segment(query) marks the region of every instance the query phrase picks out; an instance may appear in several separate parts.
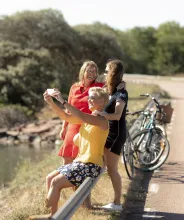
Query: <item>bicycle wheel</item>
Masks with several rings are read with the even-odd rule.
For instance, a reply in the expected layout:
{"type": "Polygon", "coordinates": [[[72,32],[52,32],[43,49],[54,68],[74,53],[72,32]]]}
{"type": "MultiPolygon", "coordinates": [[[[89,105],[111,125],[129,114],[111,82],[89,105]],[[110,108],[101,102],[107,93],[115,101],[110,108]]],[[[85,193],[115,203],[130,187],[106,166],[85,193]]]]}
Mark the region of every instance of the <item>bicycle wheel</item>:
{"type": "Polygon", "coordinates": [[[136,160],[135,167],[137,168],[144,171],[151,171],[156,169],[160,167],[166,160],[168,156],[170,151],[170,147],[169,143],[167,139],[159,128],[155,128],[153,129],[146,129],[139,132],[132,137],[132,139],[136,144],[136,148],[135,152],[137,161],[136,160]]]}
{"type": "Polygon", "coordinates": [[[129,178],[132,179],[134,176],[134,161],[133,154],[134,150],[133,150],[134,148],[133,143],[131,139],[128,134],[126,141],[123,147],[123,151],[122,152],[124,163],[125,169],[129,178]]]}

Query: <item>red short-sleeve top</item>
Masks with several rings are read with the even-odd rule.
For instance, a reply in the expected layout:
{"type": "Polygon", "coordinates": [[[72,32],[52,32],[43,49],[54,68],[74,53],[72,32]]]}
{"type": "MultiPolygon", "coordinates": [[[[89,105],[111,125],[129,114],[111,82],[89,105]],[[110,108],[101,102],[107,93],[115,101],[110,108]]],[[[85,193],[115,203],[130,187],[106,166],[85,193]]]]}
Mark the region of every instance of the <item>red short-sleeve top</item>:
{"type": "Polygon", "coordinates": [[[91,111],[89,110],[87,98],[88,98],[88,92],[91,87],[103,87],[104,85],[104,83],[94,82],[96,83],[93,83],[88,87],[84,89],[84,85],[81,83],[76,83],[71,87],[68,99],[68,101],[70,104],[83,112],[87,113],[91,113],[91,111]]]}

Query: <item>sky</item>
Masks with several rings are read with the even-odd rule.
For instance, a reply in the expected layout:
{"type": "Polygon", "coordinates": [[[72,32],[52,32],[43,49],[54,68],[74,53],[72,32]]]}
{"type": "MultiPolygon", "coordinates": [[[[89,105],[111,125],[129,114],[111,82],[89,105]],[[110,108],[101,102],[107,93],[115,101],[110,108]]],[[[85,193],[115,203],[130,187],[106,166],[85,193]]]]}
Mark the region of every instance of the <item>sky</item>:
{"type": "Polygon", "coordinates": [[[91,24],[98,21],[102,23],[106,24],[116,29],[125,30],[130,29],[136,26],[143,27],[151,26],[157,28],[161,24],[169,21],[173,21],[177,22],[182,26],[184,26],[184,19],[183,10],[182,4],[183,0],[116,0],[52,0],[31,0],[27,1],[23,0],[0,0],[1,1],[0,11],[0,15],[9,15],[26,10],[38,10],[50,8],[55,9],[61,11],[67,23],[73,26],[79,24],[91,24]]]}

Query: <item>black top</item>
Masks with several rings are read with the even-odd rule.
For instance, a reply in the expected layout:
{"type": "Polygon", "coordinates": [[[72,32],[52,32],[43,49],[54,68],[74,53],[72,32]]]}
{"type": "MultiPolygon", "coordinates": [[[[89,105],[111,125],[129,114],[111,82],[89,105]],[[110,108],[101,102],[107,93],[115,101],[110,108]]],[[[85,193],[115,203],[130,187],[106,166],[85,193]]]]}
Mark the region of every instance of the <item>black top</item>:
{"type": "MultiPolygon", "coordinates": [[[[108,104],[105,107],[104,111],[108,113],[114,113],[115,111],[116,101],[121,100],[125,102],[125,106],[122,113],[121,117],[119,121],[120,126],[123,126],[123,128],[125,124],[126,110],[128,102],[128,94],[127,89],[126,91],[123,87],[123,89],[116,91],[111,97],[108,104]]],[[[111,128],[111,126],[116,126],[117,120],[109,120],[110,126],[110,130],[111,128]]]]}
{"type": "Polygon", "coordinates": [[[104,110],[105,112],[110,113],[114,113],[115,111],[116,102],[119,100],[125,102],[125,106],[122,113],[120,120],[109,120],[109,132],[105,145],[106,148],[110,149],[111,152],[116,154],[119,155],[120,155],[121,151],[126,139],[126,122],[125,118],[126,114],[126,110],[128,101],[128,92],[124,89],[120,89],[122,90],[115,91],[115,92],[111,97],[108,104],[106,106],[104,110]]]}

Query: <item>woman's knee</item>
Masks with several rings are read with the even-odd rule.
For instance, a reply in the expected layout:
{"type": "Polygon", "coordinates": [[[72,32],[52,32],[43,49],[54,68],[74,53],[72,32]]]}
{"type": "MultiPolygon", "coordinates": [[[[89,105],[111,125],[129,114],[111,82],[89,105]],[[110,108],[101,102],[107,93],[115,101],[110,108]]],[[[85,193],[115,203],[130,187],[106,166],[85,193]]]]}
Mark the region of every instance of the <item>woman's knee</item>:
{"type": "Polygon", "coordinates": [[[59,173],[56,169],[55,171],[54,171],[50,173],[46,176],[46,182],[51,182],[53,178],[57,176],[59,173]]]}
{"type": "Polygon", "coordinates": [[[53,178],[53,175],[49,174],[46,176],[46,182],[51,182],[53,178]]]}
{"type": "Polygon", "coordinates": [[[60,181],[59,182],[58,178],[54,177],[53,179],[52,177],[51,183],[51,187],[54,188],[60,188],[60,183],[59,185],[60,181]]]}
{"type": "MultiPolygon", "coordinates": [[[[70,185],[67,185],[69,184],[65,182],[67,181],[68,182],[69,181],[65,179],[67,178],[61,175],[60,176],[56,176],[52,179],[51,183],[51,187],[57,189],[61,190],[62,189],[68,187],[70,187],[70,185]]],[[[72,183],[71,186],[73,186],[72,183]]]]}
{"type": "Polygon", "coordinates": [[[109,175],[112,175],[118,172],[117,167],[111,166],[112,165],[107,165],[107,170],[109,175]]]}

